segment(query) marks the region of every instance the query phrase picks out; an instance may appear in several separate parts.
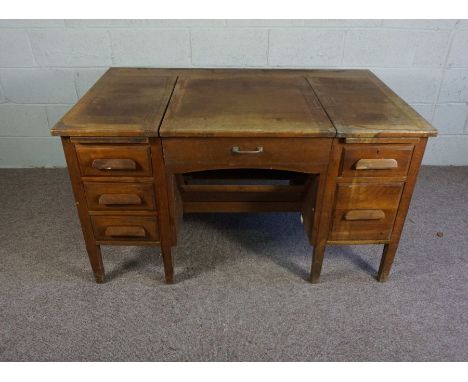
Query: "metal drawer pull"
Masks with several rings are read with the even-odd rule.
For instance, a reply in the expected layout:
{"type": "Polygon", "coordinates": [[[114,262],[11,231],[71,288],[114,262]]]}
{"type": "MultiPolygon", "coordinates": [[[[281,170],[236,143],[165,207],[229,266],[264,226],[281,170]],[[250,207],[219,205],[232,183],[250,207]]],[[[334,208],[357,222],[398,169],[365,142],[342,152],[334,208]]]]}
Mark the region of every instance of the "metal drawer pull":
{"type": "Polygon", "coordinates": [[[237,154],[259,154],[263,152],[263,147],[261,146],[255,148],[257,149],[253,150],[241,150],[240,147],[236,146],[232,147],[232,153],[237,154]]]}
{"type": "Polygon", "coordinates": [[[111,226],[107,227],[104,234],[105,236],[116,237],[135,237],[142,238],[146,237],[146,232],[144,228],[145,227],[137,226],[111,226]]]}
{"type": "Polygon", "coordinates": [[[139,195],[135,194],[102,194],[99,198],[99,204],[102,205],[141,205],[142,201],[139,195]]]}
{"type": "Polygon", "coordinates": [[[365,220],[380,220],[385,218],[385,212],[382,210],[351,210],[346,212],[344,219],[348,221],[365,220]]]}
{"type": "Polygon", "coordinates": [[[92,163],[92,167],[99,170],[136,170],[136,162],[132,159],[95,159],[92,163]]]}
{"type": "Polygon", "coordinates": [[[398,163],[397,160],[393,159],[361,159],[357,161],[355,166],[356,170],[380,170],[393,169],[398,167],[398,163]]]}

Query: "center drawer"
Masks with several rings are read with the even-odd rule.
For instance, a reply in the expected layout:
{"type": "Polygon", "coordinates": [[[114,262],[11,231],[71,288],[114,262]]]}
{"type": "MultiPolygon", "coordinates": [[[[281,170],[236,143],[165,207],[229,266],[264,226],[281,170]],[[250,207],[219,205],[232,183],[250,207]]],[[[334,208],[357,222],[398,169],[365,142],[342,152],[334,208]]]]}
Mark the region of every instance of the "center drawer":
{"type": "Polygon", "coordinates": [[[128,210],[155,210],[155,199],[153,185],[152,183],[127,183],[121,182],[117,183],[113,182],[84,182],[84,186],[85,190],[88,209],[92,211],[105,211],[128,210]]]}
{"type": "Polygon", "coordinates": [[[258,169],[273,169],[306,172],[320,172],[327,168],[332,139],[326,138],[256,138],[167,138],[163,139],[165,163],[175,173],[212,169],[247,168],[258,169]]]}
{"type": "Polygon", "coordinates": [[[341,240],[388,240],[392,230],[395,217],[397,212],[404,183],[398,182],[392,183],[340,183],[337,187],[330,240],[340,241],[341,240]]]}

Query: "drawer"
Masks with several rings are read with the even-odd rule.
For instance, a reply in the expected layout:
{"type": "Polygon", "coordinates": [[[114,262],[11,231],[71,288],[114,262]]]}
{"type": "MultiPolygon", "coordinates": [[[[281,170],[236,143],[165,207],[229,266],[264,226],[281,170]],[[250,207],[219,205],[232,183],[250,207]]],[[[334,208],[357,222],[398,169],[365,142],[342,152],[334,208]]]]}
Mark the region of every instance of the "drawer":
{"type": "Polygon", "coordinates": [[[151,176],[152,172],[150,152],[150,147],[147,145],[88,145],[76,144],[76,151],[82,176],[151,176]]]}
{"type": "Polygon", "coordinates": [[[330,240],[340,241],[341,240],[385,240],[389,239],[398,207],[404,183],[356,183],[352,184],[345,183],[338,184],[337,188],[330,240]]]}
{"type": "Polygon", "coordinates": [[[95,238],[98,241],[159,241],[159,235],[156,217],[132,216],[91,216],[95,238]]]}
{"type": "Polygon", "coordinates": [[[358,176],[369,177],[380,176],[384,177],[393,176],[406,176],[410,163],[414,146],[409,144],[349,144],[344,146],[343,157],[341,172],[341,176],[358,176]]]}
{"type": "Polygon", "coordinates": [[[153,183],[117,183],[103,182],[99,183],[89,182],[84,182],[87,203],[88,209],[93,211],[140,210],[155,210],[155,201],[153,183]]]}
{"type": "Polygon", "coordinates": [[[305,172],[318,172],[327,169],[332,139],[326,138],[258,138],[168,138],[163,139],[163,144],[165,160],[165,164],[175,172],[184,172],[210,169],[243,168],[264,168],[305,172]]]}

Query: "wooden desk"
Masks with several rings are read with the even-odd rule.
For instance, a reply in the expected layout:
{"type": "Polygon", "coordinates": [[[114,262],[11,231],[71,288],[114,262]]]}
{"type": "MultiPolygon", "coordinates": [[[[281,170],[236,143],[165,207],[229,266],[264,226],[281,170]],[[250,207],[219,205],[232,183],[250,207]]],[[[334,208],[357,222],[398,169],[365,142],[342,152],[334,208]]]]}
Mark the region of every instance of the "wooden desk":
{"type": "Polygon", "coordinates": [[[393,262],[428,137],[438,134],[435,129],[368,70],[239,70],[114,68],[109,70],[52,130],[52,134],[61,136],[87,250],[96,281],[103,282],[105,274],[99,245],[156,245],[161,247],[166,282],[173,283],[172,247],[176,244],[178,227],[184,213],[208,212],[301,211],[306,234],[314,248],[311,271],[311,282],[319,281],[326,244],[385,244],[377,280],[386,281],[393,262]]]}

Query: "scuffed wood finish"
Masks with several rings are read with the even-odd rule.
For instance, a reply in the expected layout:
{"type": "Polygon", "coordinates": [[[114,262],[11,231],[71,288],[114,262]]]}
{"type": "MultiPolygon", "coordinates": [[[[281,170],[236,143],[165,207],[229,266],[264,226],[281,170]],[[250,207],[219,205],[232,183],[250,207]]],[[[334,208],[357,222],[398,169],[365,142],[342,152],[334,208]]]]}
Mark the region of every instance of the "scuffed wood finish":
{"type": "Polygon", "coordinates": [[[152,71],[141,71],[137,69],[125,71],[117,71],[110,69],[101,78],[57,124],[51,131],[52,135],[83,137],[124,136],[158,136],[158,129],[171,95],[177,76],[161,76],[152,71]]]}
{"type": "Polygon", "coordinates": [[[93,227],[88,212],[85,195],[80,178],[80,172],[79,165],[73,144],[68,137],[63,137],[61,138],[68,170],[75,199],[75,203],[78,213],[88,256],[94,275],[95,279],[97,283],[103,283],[105,279],[105,274],[100,247],[96,242],[94,238],[93,227]]]}
{"type": "Polygon", "coordinates": [[[171,251],[177,240],[177,226],[185,212],[240,212],[301,211],[308,240],[314,246],[310,279],[314,283],[319,281],[326,248],[328,244],[385,244],[378,275],[379,282],[387,280],[396,252],[428,136],[436,135],[436,130],[368,70],[149,69],[111,68],[52,130],[52,134],[61,136],[89,259],[97,282],[105,281],[100,245],[141,245],[160,246],[167,284],[175,281],[171,251]],[[281,180],[282,184],[232,184],[244,175],[249,180],[281,180]],[[207,183],[199,184],[201,174],[205,174],[207,183]]]}
{"type": "Polygon", "coordinates": [[[252,136],[265,137],[330,137],[335,135],[335,131],[308,82],[303,77],[293,77],[287,78],[274,75],[268,77],[256,76],[214,76],[202,78],[183,77],[178,80],[173,97],[159,132],[162,137],[248,137],[252,136]]]}
{"type": "Polygon", "coordinates": [[[384,219],[386,215],[384,211],[379,209],[371,209],[367,210],[350,210],[344,214],[344,219],[349,221],[364,220],[379,220],[384,219]]]}
{"type": "Polygon", "coordinates": [[[342,148],[337,139],[333,139],[332,146],[329,155],[329,163],[326,172],[319,175],[315,215],[314,220],[314,228],[310,239],[314,246],[312,258],[312,262],[310,276],[310,280],[313,284],[319,282],[327,243],[333,210],[334,199],[336,190],[336,180],[341,162],[341,154],[342,148]]]}
{"type": "Polygon", "coordinates": [[[427,142],[427,138],[422,138],[420,142],[415,149],[409,171],[407,181],[404,187],[398,211],[395,220],[394,225],[389,243],[384,246],[383,254],[382,256],[378,273],[378,279],[381,283],[387,280],[395,257],[401,235],[412,196],[425,149],[427,142]]]}
{"type": "Polygon", "coordinates": [[[313,241],[314,249],[311,273],[311,282],[318,282],[320,276],[326,245],[331,244],[353,245],[364,244],[385,244],[384,251],[378,277],[381,282],[386,280],[398,246],[404,220],[409,204],[408,196],[412,193],[415,179],[414,172],[418,170],[427,138],[352,138],[351,140],[335,138],[331,151],[327,175],[322,181],[324,196],[315,203],[316,209],[320,209],[316,235],[313,241]],[[355,163],[363,157],[371,158],[377,156],[397,158],[398,165],[397,169],[379,170],[355,170],[355,163]],[[366,217],[372,215],[373,220],[353,220],[361,217],[366,217]]]}
{"type": "Polygon", "coordinates": [[[146,231],[144,227],[140,226],[110,226],[105,229],[104,235],[107,237],[125,237],[146,238],[146,231]]]}
{"type": "Polygon", "coordinates": [[[103,170],[108,171],[130,171],[130,170],[134,171],[137,167],[137,163],[132,159],[96,159],[92,161],[91,167],[98,170],[103,171],[103,170]]]}
{"type": "Polygon", "coordinates": [[[82,176],[151,176],[152,171],[149,145],[99,145],[77,144],[76,149],[82,176]]]}
{"type": "Polygon", "coordinates": [[[337,137],[400,137],[413,136],[420,137],[437,135],[437,131],[398,96],[394,93],[381,81],[369,71],[335,72],[323,71],[325,72],[315,72],[307,77],[337,131],[337,137]]]}
{"type": "Polygon", "coordinates": [[[63,137],[64,150],[74,191],[83,232],[89,257],[97,282],[104,282],[104,269],[99,245],[142,245],[161,246],[166,282],[170,283],[174,280],[170,248],[173,238],[168,234],[169,226],[167,193],[160,138],[153,138],[141,140],[129,137],[92,137],[88,139],[63,137]]]}
{"type": "Polygon", "coordinates": [[[271,202],[280,201],[292,201],[301,202],[304,191],[304,186],[270,185],[181,185],[183,201],[207,201],[215,199],[221,202],[224,201],[267,201],[271,202]]]}
{"type": "Polygon", "coordinates": [[[272,138],[226,138],[171,138],[163,139],[165,166],[175,173],[179,173],[215,169],[242,168],[287,170],[308,173],[320,172],[327,168],[331,140],[322,138],[290,138],[286,139],[272,138]],[[253,151],[253,154],[238,154],[232,151],[236,146],[245,151],[253,151]],[[261,152],[255,151],[261,147],[261,152]]]}
{"type": "Polygon", "coordinates": [[[145,137],[158,136],[158,130],[168,104],[169,110],[160,131],[160,136],[332,136],[347,137],[430,136],[436,135],[436,130],[374,75],[367,70],[276,70],[200,69],[166,69],[110,68],[90,90],[50,131],[54,135],[89,138],[96,137],[145,137]],[[331,117],[332,125],[325,114],[331,117]]]}
{"type": "Polygon", "coordinates": [[[155,210],[153,183],[133,183],[111,182],[84,182],[84,186],[86,194],[87,203],[89,210],[94,211],[136,210],[155,210]]]}
{"type": "Polygon", "coordinates": [[[363,183],[355,184],[339,183],[336,195],[333,222],[329,238],[334,241],[341,240],[388,240],[399,203],[401,194],[403,187],[403,183],[388,183],[376,182],[374,183],[363,183]]]}
{"type": "Polygon", "coordinates": [[[398,168],[398,164],[397,160],[392,158],[390,159],[383,159],[378,158],[374,159],[360,159],[356,162],[355,169],[358,170],[390,170],[398,168]]]}
{"type": "Polygon", "coordinates": [[[398,182],[392,183],[381,181],[375,181],[371,183],[340,183],[337,185],[338,189],[335,204],[335,209],[371,209],[375,208],[384,209],[396,209],[398,206],[403,186],[403,183],[398,182]]]}
{"type": "Polygon", "coordinates": [[[154,170],[154,180],[153,184],[156,195],[156,199],[158,212],[159,231],[161,252],[164,266],[165,278],[166,283],[170,284],[174,282],[174,274],[172,256],[172,246],[176,245],[175,227],[173,227],[171,223],[169,200],[168,194],[169,190],[169,181],[166,176],[162,148],[162,143],[160,139],[152,138],[150,143],[151,151],[152,166],[154,170]]]}
{"type": "Polygon", "coordinates": [[[130,241],[146,240],[155,242],[159,242],[159,233],[156,218],[143,216],[101,216],[91,216],[94,232],[96,240],[101,241],[124,239],[130,241]]]}
{"type": "Polygon", "coordinates": [[[140,196],[136,194],[101,194],[98,200],[98,205],[112,206],[113,205],[142,205],[142,200],[140,196]]]}

